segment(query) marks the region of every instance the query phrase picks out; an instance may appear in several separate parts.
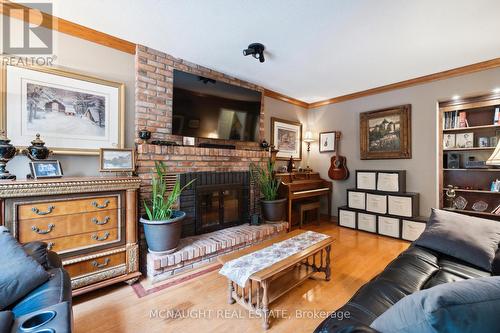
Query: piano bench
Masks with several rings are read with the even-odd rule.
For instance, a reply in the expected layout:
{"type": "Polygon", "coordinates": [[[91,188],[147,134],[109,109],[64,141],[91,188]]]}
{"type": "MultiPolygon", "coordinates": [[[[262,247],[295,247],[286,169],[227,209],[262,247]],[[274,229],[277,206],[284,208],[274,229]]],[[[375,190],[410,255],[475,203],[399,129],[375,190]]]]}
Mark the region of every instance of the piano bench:
{"type": "Polygon", "coordinates": [[[313,201],[315,202],[301,203],[299,206],[299,212],[300,216],[299,221],[299,228],[302,228],[304,219],[304,214],[308,211],[316,210],[316,221],[318,226],[320,223],[320,201],[313,201]]]}

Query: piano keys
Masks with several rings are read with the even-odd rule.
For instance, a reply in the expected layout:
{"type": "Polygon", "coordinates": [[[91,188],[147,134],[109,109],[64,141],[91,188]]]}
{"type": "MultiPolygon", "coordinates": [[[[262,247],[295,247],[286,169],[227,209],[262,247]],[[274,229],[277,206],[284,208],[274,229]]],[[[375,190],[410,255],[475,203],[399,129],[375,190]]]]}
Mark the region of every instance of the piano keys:
{"type": "Polygon", "coordinates": [[[280,196],[288,199],[287,208],[287,219],[290,228],[292,224],[292,215],[293,203],[303,200],[325,196],[327,198],[329,215],[331,216],[332,206],[332,183],[321,178],[318,172],[294,172],[290,173],[277,173],[276,175],[281,181],[279,192],[280,192],[280,196]]]}

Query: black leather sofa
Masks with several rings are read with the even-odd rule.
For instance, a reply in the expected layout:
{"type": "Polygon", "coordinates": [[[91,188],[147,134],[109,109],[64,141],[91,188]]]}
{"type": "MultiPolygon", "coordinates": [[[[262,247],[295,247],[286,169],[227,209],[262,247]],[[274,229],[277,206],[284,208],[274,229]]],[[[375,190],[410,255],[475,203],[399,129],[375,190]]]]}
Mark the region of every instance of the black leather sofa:
{"type": "MultiPolygon", "coordinates": [[[[377,276],[359,289],[353,297],[343,306],[335,311],[333,315],[326,319],[316,328],[315,333],[362,333],[373,333],[378,331],[368,327],[374,320],[402,298],[417,291],[435,286],[444,283],[473,278],[492,276],[492,274],[456,259],[422,247],[411,246],[394,260],[377,276]]],[[[496,257],[499,258],[499,252],[496,257]]]]}
{"type": "Polygon", "coordinates": [[[22,246],[25,252],[33,258],[46,269],[50,276],[49,280],[44,283],[33,290],[14,305],[4,311],[0,311],[0,333],[9,332],[18,325],[22,324],[22,319],[29,318],[30,315],[45,309],[56,306],[66,312],[58,316],[58,319],[51,322],[59,328],[58,333],[70,332],[72,327],[71,302],[71,283],[69,275],[62,267],[62,262],[58,255],[54,252],[47,250],[47,244],[40,242],[31,242],[22,246]],[[64,322],[60,322],[61,318],[65,318],[64,322]]]}

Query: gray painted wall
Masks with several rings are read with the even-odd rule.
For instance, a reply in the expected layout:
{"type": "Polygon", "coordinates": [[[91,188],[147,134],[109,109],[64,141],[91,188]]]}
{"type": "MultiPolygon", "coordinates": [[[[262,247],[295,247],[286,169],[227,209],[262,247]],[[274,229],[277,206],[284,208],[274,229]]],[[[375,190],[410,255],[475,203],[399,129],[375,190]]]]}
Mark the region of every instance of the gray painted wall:
{"type": "MultiPolygon", "coordinates": [[[[125,143],[126,147],[133,147],[134,139],[134,82],[135,78],[134,69],[134,55],[129,54],[90,42],[60,33],[54,31],[54,38],[55,44],[54,53],[56,56],[56,65],[68,70],[104,79],[124,83],[126,87],[125,92],[126,97],[125,106],[126,110],[125,123],[125,143]]],[[[58,159],[61,163],[65,176],[90,176],[97,175],[99,167],[98,156],[81,156],[55,155],[54,158],[58,159]]],[[[16,174],[19,179],[23,179],[29,173],[28,160],[25,156],[18,156],[8,163],[7,169],[12,173],[16,174]]]]}
{"type": "MultiPolygon", "coordinates": [[[[333,130],[342,130],[341,154],[347,157],[347,165],[352,174],[347,181],[334,181],[334,189],[333,202],[334,208],[333,215],[337,215],[336,207],[346,204],[346,189],[355,186],[354,170],[359,169],[402,169],[407,170],[407,191],[420,192],[420,214],[429,215],[431,207],[436,207],[438,198],[437,191],[437,140],[438,136],[437,121],[437,102],[449,99],[456,94],[463,96],[471,96],[488,93],[493,89],[500,86],[500,68],[486,71],[379,94],[341,103],[329,105],[309,111],[309,122],[313,127],[315,133],[333,130]],[[404,104],[412,104],[412,159],[398,160],[360,160],[359,143],[359,113],[404,104]]],[[[319,170],[323,178],[328,178],[327,174],[332,153],[319,154],[317,142],[310,148],[316,154],[311,159],[311,165],[315,170],[319,170]]]]}

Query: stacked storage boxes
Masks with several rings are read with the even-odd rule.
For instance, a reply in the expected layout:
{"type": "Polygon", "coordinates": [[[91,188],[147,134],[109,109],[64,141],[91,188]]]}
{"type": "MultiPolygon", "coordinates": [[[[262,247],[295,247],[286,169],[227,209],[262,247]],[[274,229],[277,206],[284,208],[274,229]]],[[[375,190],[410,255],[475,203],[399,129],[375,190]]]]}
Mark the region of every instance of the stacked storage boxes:
{"type": "Polygon", "coordinates": [[[338,211],[339,225],[378,234],[412,241],[419,237],[426,225],[427,218],[419,216],[419,193],[406,192],[406,171],[400,170],[384,171],[356,170],[356,189],[347,189],[347,206],[339,207],[338,211]]]}

